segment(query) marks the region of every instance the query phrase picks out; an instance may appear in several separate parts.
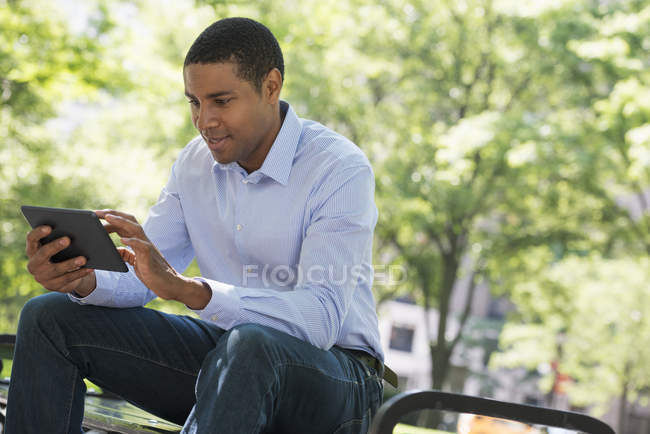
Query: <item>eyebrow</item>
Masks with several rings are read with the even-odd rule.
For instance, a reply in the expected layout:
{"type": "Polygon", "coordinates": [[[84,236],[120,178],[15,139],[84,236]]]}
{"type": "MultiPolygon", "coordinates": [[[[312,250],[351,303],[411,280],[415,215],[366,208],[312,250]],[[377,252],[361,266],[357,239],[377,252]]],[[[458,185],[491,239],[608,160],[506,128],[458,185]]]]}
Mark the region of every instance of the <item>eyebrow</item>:
{"type": "MultiPolygon", "coordinates": [[[[211,99],[216,98],[227,95],[232,94],[232,91],[220,91],[222,92],[217,92],[211,93],[207,95],[206,96],[207,99],[211,99]]],[[[185,92],[185,96],[191,99],[196,99],[196,97],[188,92],[186,90],[185,92]]]]}

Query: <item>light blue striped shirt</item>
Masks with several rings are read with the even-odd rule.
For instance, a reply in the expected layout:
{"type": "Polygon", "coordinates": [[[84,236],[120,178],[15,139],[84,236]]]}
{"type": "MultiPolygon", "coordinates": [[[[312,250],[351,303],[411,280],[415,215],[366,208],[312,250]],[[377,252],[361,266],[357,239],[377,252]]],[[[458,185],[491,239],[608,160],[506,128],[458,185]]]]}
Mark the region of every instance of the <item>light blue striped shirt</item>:
{"type": "MultiPolygon", "coordinates": [[[[196,256],[202,279],[212,288],[212,298],[204,309],[194,311],[204,320],[212,322],[225,329],[244,323],[256,323],[280,330],[326,350],[336,345],[346,348],[365,350],[382,360],[375,303],[371,289],[373,280],[372,241],[378,212],[374,202],[374,174],[367,158],[359,148],[344,137],[316,122],[299,118],[287,103],[281,102],[286,114],[281,128],[262,166],[249,175],[238,163],[222,164],[215,161],[202,138],[196,137],[183,149],[172,167],[169,179],[143,226],[146,234],[176,270],[184,271],[196,256]]],[[[131,267],[127,274],[96,270],[97,288],[86,298],[69,297],[76,302],[115,307],[143,306],[157,296],[138,280],[131,267]]]]}

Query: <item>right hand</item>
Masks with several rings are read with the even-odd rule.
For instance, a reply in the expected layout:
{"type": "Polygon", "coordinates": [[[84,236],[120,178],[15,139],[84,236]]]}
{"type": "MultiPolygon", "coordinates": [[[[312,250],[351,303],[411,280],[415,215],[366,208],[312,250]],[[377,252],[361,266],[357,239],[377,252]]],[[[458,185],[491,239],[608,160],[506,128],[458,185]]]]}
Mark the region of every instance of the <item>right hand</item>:
{"type": "Polygon", "coordinates": [[[42,246],[39,241],[53,230],[48,226],[39,226],[28,232],[26,240],[26,252],[29,260],[26,268],[46,290],[68,293],[75,291],[79,294],[85,296],[94,290],[96,283],[94,269],[81,268],[86,262],[86,258],[81,256],[57,263],[51,262],[51,257],[66,248],[71,240],[67,237],[58,238],[42,246]]]}

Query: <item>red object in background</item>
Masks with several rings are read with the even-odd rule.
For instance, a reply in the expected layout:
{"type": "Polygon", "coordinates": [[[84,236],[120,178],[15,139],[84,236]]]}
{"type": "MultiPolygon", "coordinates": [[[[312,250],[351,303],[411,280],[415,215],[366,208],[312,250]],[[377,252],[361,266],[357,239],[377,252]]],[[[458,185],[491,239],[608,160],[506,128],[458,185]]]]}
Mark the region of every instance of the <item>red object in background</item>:
{"type": "Polygon", "coordinates": [[[562,373],[558,371],[558,362],[554,360],[551,364],[554,375],[553,393],[558,394],[566,394],[566,390],[565,388],[568,383],[572,381],[569,375],[562,373]]]}

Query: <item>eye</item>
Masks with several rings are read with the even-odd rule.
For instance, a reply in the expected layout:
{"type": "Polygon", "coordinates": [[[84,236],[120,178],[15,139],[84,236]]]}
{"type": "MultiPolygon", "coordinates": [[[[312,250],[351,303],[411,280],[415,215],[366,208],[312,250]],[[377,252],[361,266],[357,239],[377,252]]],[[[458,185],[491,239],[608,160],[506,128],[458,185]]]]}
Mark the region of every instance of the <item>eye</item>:
{"type": "Polygon", "coordinates": [[[198,106],[199,104],[199,102],[195,100],[189,100],[188,103],[193,106],[198,106]]]}
{"type": "Polygon", "coordinates": [[[215,99],[215,103],[219,105],[224,105],[231,101],[231,98],[227,98],[225,99],[215,99]]]}

